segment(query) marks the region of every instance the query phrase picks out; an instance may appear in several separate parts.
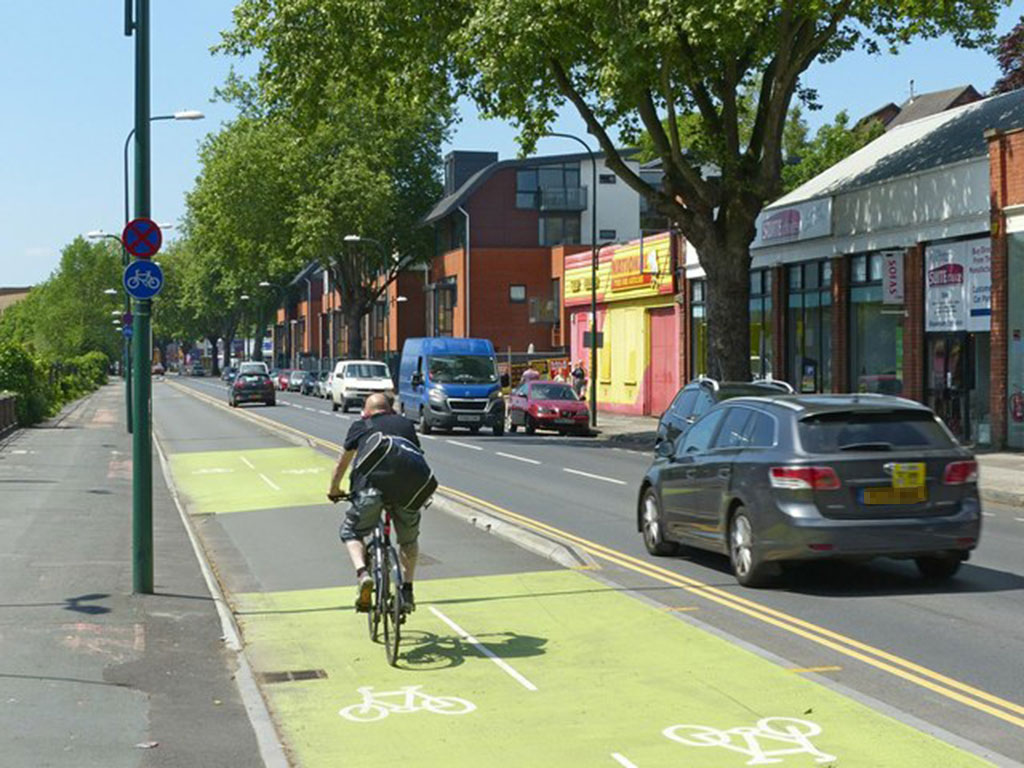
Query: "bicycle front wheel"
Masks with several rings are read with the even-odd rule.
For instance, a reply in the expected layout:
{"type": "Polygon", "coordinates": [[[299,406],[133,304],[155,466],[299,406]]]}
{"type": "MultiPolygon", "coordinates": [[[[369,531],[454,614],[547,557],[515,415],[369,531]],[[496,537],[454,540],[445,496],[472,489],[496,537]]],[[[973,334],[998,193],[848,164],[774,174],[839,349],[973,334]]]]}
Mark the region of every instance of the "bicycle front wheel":
{"type": "Polygon", "coordinates": [[[388,590],[383,601],[382,610],[383,633],[387,660],[392,667],[397,665],[400,640],[400,627],[403,616],[403,604],[401,587],[402,580],[398,558],[395,552],[390,546],[383,550],[385,564],[390,566],[389,570],[391,574],[388,590]]]}

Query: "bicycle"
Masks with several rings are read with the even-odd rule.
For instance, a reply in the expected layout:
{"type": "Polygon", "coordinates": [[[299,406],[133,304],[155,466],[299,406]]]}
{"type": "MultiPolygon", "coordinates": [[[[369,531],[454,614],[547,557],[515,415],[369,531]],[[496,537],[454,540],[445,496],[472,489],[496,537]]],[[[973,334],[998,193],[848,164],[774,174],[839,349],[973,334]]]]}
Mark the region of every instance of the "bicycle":
{"type": "Polygon", "coordinates": [[[371,686],[361,687],[356,690],[363,699],[360,703],[350,705],[339,710],[339,715],[346,719],[357,722],[370,722],[382,719],[393,713],[402,714],[424,711],[444,715],[458,715],[467,714],[477,709],[471,701],[452,696],[433,696],[423,692],[420,685],[403,686],[397,691],[375,692],[371,686]]]}
{"type": "MultiPolygon", "coordinates": [[[[396,667],[401,634],[400,627],[405,621],[406,615],[402,586],[404,582],[398,553],[391,541],[391,516],[389,508],[386,504],[366,544],[367,569],[373,581],[373,598],[368,615],[368,627],[371,641],[378,642],[382,634],[388,663],[396,667]]],[[[352,501],[351,494],[342,494],[337,500],[352,501]]]]}

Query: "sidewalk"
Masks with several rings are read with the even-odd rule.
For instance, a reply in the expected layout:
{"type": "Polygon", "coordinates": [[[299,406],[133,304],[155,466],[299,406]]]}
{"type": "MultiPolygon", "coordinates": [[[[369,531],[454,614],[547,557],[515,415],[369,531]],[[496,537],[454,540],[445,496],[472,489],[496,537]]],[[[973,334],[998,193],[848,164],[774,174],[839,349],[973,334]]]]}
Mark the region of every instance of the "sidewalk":
{"type": "Polygon", "coordinates": [[[256,766],[262,764],[254,733],[233,678],[234,656],[224,649],[220,620],[183,525],[165,485],[158,461],[154,458],[154,537],[156,553],[155,595],[132,595],[131,540],[131,445],[123,424],[123,387],[113,383],[66,409],[59,417],[36,428],[17,431],[0,443],[0,582],[5,586],[0,611],[0,675],[4,692],[0,706],[0,763],[13,766],[133,766],[256,766]]]}
{"type": "MultiPolygon", "coordinates": [[[[977,458],[981,475],[980,488],[982,499],[986,502],[1024,507],[1024,454],[1012,453],[978,453],[977,458]]],[[[623,415],[598,412],[598,431],[601,438],[632,449],[653,452],[655,434],[658,421],[656,417],[623,415]]]]}

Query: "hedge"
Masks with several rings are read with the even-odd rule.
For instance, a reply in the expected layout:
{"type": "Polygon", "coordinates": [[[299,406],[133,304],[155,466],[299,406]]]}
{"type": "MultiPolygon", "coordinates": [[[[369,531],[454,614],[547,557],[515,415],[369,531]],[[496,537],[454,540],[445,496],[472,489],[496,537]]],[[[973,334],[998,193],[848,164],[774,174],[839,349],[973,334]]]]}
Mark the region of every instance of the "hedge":
{"type": "Polygon", "coordinates": [[[109,360],[103,352],[93,352],[65,361],[45,361],[34,357],[21,345],[9,342],[0,343],[0,391],[8,390],[17,394],[17,412],[19,424],[25,426],[37,423],[47,417],[56,414],[64,404],[91,392],[106,382],[109,360]]]}

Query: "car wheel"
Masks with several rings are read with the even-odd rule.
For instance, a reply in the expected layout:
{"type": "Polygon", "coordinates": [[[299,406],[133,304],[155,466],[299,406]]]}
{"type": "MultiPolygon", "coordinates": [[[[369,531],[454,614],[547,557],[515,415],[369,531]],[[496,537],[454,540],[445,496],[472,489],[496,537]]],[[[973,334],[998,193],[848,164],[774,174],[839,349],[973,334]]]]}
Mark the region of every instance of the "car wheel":
{"type": "Polygon", "coordinates": [[[432,433],[433,429],[426,416],[425,411],[421,410],[418,425],[418,430],[421,434],[428,435],[432,433]]]}
{"type": "Polygon", "coordinates": [[[769,580],[770,566],[761,561],[756,551],[754,529],[748,516],[741,507],[732,516],[729,526],[729,557],[735,577],[742,586],[757,587],[765,585],[769,580]]]}
{"type": "Polygon", "coordinates": [[[929,581],[942,581],[950,578],[958,572],[962,561],[959,557],[947,555],[916,557],[915,562],[921,575],[929,581]]]}
{"type": "Polygon", "coordinates": [[[525,419],[525,424],[524,429],[526,434],[531,435],[535,434],[536,426],[532,418],[529,414],[526,414],[525,419]]]}
{"type": "Polygon", "coordinates": [[[653,488],[649,488],[643,499],[642,519],[641,524],[644,543],[649,553],[658,556],[664,556],[674,554],[678,548],[676,544],[665,540],[660,504],[656,492],[653,488]]]}
{"type": "Polygon", "coordinates": [[[271,399],[264,402],[268,406],[276,406],[276,399],[271,399]]]}
{"type": "Polygon", "coordinates": [[[238,407],[237,399],[233,398],[229,401],[230,406],[236,408],[238,407]]]}
{"type": "Polygon", "coordinates": [[[470,427],[469,428],[469,432],[474,435],[479,433],[481,427],[477,426],[472,426],[470,427]]]}
{"type": "Polygon", "coordinates": [[[349,411],[349,407],[347,399],[343,399],[341,404],[341,408],[342,412],[343,413],[347,414],[349,411]]]}
{"type": "Polygon", "coordinates": [[[519,427],[513,422],[511,411],[507,411],[505,415],[505,426],[507,431],[511,433],[515,433],[519,427]]]}
{"type": "Polygon", "coordinates": [[[505,429],[505,423],[503,418],[500,422],[492,426],[492,435],[496,437],[500,437],[504,435],[505,429]]]}

